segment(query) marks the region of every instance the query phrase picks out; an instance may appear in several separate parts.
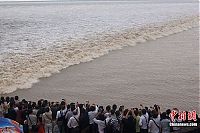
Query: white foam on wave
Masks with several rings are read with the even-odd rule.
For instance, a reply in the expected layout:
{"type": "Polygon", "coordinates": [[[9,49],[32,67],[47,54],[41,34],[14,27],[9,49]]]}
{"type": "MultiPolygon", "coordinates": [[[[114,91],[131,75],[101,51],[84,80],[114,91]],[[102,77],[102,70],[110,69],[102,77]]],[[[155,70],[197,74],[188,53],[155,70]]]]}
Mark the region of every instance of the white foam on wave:
{"type": "Polygon", "coordinates": [[[158,38],[166,36],[186,30],[191,28],[197,26],[199,19],[197,16],[192,16],[184,19],[178,20],[173,20],[165,23],[155,24],[150,24],[136,29],[136,28],[127,29],[119,32],[111,33],[103,33],[90,37],[80,39],[76,40],[68,40],[64,42],[54,45],[52,47],[35,52],[30,54],[22,53],[10,53],[4,56],[2,60],[3,65],[0,71],[0,76],[2,77],[0,80],[0,94],[10,93],[18,89],[31,88],[33,83],[37,83],[39,80],[39,78],[51,76],[54,73],[58,73],[62,70],[72,65],[79,64],[82,62],[87,62],[104,55],[109,53],[109,51],[120,49],[126,46],[134,46],[138,43],[144,42],[148,40],[154,40],[158,38]]]}

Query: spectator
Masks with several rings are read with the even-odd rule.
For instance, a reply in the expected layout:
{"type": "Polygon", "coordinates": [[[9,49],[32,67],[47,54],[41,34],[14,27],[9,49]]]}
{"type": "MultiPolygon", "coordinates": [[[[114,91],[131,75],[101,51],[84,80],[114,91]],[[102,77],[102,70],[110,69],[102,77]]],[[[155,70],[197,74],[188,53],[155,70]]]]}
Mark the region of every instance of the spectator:
{"type": "Polygon", "coordinates": [[[153,110],[152,113],[152,118],[149,122],[149,133],[161,133],[161,127],[160,118],[160,114],[159,116],[157,110],[153,110]]]}
{"type": "Polygon", "coordinates": [[[136,125],[135,127],[136,123],[136,122],[134,118],[131,110],[127,110],[129,111],[125,111],[124,116],[123,120],[122,118],[123,128],[123,133],[136,133],[136,125]]]}
{"type": "Polygon", "coordinates": [[[141,133],[148,133],[148,121],[149,119],[148,114],[145,109],[142,109],[141,113],[142,111],[142,114],[140,118],[139,124],[141,128],[141,133]]]}
{"type": "Polygon", "coordinates": [[[167,113],[165,112],[164,111],[161,115],[161,129],[162,133],[170,133],[170,125],[169,127],[170,121],[167,117],[167,113]]]}
{"type": "Polygon", "coordinates": [[[73,111],[73,116],[69,119],[68,124],[67,124],[70,129],[70,133],[79,133],[80,132],[79,127],[79,121],[80,113],[80,109],[78,106],[77,109],[73,111]]]}
{"type": "Polygon", "coordinates": [[[10,107],[8,109],[8,118],[9,118],[16,121],[17,114],[15,110],[14,109],[14,103],[10,103],[10,107]]]}
{"type": "Polygon", "coordinates": [[[32,110],[30,110],[28,115],[27,116],[27,123],[30,131],[34,133],[37,133],[38,131],[37,118],[35,114],[34,115],[32,110]]]}
{"type": "Polygon", "coordinates": [[[96,127],[95,129],[94,119],[98,112],[98,107],[94,105],[93,105],[91,106],[90,107],[90,111],[88,113],[89,119],[90,129],[90,133],[95,133],[95,131],[96,127]]]}
{"type": "Polygon", "coordinates": [[[58,126],[60,133],[63,133],[65,129],[64,128],[64,124],[66,112],[67,111],[65,107],[65,105],[61,105],[61,109],[58,111],[57,112],[56,118],[56,122],[58,126]]]}
{"type": "Polygon", "coordinates": [[[140,123],[140,118],[139,114],[138,109],[135,109],[134,112],[136,123],[136,133],[140,133],[140,128],[139,121],[140,123]]]}
{"type": "Polygon", "coordinates": [[[52,119],[52,113],[49,107],[47,107],[45,113],[44,113],[42,118],[43,118],[44,127],[45,131],[45,133],[52,133],[53,132],[52,119]]]}
{"type": "Polygon", "coordinates": [[[97,118],[94,118],[94,122],[98,125],[98,132],[100,133],[104,133],[104,131],[106,127],[106,117],[104,116],[105,115],[100,112],[97,116],[98,116],[98,120],[97,118]]]}

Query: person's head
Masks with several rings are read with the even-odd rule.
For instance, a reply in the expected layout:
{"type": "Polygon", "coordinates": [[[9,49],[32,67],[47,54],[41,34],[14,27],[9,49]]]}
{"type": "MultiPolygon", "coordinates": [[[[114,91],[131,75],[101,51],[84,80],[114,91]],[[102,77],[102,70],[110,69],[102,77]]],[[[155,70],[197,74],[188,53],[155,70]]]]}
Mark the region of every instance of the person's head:
{"type": "Polygon", "coordinates": [[[40,99],[37,104],[39,108],[42,106],[42,101],[40,99]]]}
{"type": "Polygon", "coordinates": [[[158,112],[156,110],[152,110],[152,116],[153,118],[157,118],[158,116],[158,112]]]}
{"type": "Polygon", "coordinates": [[[167,115],[169,116],[171,112],[171,109],[167,109],[166,112],[167,115]]]}
{"type": "Polygon", "coordinates": [[[112,105],[112,110],[116,111],[117,107],[117,105],[115,104],[112,105]]]}
{"type": "Polygon", "coordinates": [[[120,111],[119,110],[115,112],[116,117],[119,117],[120,115],[120,111]]]}
{"type": "Polygon", "coordinates": [[[167,113],[165,112],[164,111],[161,115],[161,119],[167,119],[167,113]]]}
{"type": "Polygon", "coordinates": [[[119,111],[122,112],[123,112],[124,108],[124,106],[123,105],[119,107],[119,111]]]}
{"type": "Polygon", "coordinates": [[[110,112],[111,108],[111,106],[109,105],[107,106],[106,107],[106,111],[109,112],[110,112]]]}
{"type": "Polygon", "coordinates": [[[123,117],[124,115],[125,117],[128,112],[128,109],[125,109],[123,113],[123,117]]]}
{"type": "Polygon", "coordinates": [[[71,109],[70,108],[70,105],[68,103],[67,105],[67,110],[71,109]]]}
{"type": "Polygon", "coordinates": [[[104,111],[104,110],[103,106],[99,106],[98,111],[99,112],[103,113],[104,111]]]}
{"type": "Polygon", "coordinates": [[[135,116],[138,116],[139,115],[139,111],[135,109],[134,112],[135,116]]]}
{"type": "Polygon", "coordinates": [[[9,104],[10,108],[14,108],[14,103],[11,103],[9,104]]]}
{"type": "Polygon", "coordinates": [[[71,103],[70,106],[71,111],[74,111],[76,108],[75,103],[71,103]]]}
{"type": "Polygon", "coordinates": [[[24,99],[22,99],[22,103],[26,104],[24,103],[28,102],[24,99]]]}
{"type": "Polygon", "coordinates": [[[89,108],[90,111],[95,111],[95,106],[90,106],[90,110],[89,108]]]}
{"type": "Polygon", "coordinates": [[[115,115],[115,110],[112,109],[110,112],[111,112],[111,115],[115,115]]]}
{"type": "Polygon", "coordinates": [[[10,102],[15,102],[15,101],[14,97],[11,97],[10,100],[10,102]]]}
{"type": "Polygon", "coordinates": [[[130,109],[128,112],[128,116],[132,116],[132,111],[130,109]]]}
{"type": "Polygon", "coordinates": [[[142,109],[141,113],[142,111],[142,115],[145,115],[146,113],[146,109],[142,109]]]}
{"type": "Polygon", "coordinates": [[[65,101],[61,101],[61,105],[65,105],[66,104],[65,101]]]}
{"type": "Polygon", "coordinates": [[[31,106],[33,107],[31,108],[36,108],[36,103],[34,101],[31,106]]]}
{"type": "Polygon", "coordinates": [[[5,101],[5,98],[3,97],[1,97],[1,101],[5,101]]]}
{"type": "Polygon", "coordinates": [[[6,97],[5,101],[8,103],[10,102],[10,97],[6,97]]]}
{"type": "Polygon", "coordinates": [[[19,97],[17,96],[16,95],[14,99],[17,101],[19,100],[19,97]]]}
{"type": "Polygon", "coordinates": [[[61,110],[65,110],[65,105],[61,105],[61,110]]]}

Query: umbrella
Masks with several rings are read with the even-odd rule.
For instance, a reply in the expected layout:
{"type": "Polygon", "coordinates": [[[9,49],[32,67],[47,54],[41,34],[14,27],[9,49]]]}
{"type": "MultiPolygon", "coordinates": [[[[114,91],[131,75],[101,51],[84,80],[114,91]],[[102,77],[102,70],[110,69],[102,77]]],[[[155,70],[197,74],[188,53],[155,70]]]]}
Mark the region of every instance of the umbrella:
{"type": "Polygon", "coordinates": [[[17,122],[10,119],[5,118],[1,117],[0,118],[0,133],[23,133],[23,127],[17,122]]]}

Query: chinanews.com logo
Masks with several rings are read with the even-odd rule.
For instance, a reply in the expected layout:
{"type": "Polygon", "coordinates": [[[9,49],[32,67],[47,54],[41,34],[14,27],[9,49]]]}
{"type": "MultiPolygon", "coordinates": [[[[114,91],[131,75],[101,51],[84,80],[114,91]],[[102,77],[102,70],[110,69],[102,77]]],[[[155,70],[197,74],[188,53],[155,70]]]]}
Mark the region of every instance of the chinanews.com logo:
{"type": "Polygon", "coordinates": [[[179,112],[178,110],[172,110],[171,114],[170,112],[171,123],[170,121],[170,126],[177,127],[186,127],[184,126],[194,127],[198,126],[197,121],[197,114],[195,110],[191,111],[188,112],[184,111],[179,112]]]}

